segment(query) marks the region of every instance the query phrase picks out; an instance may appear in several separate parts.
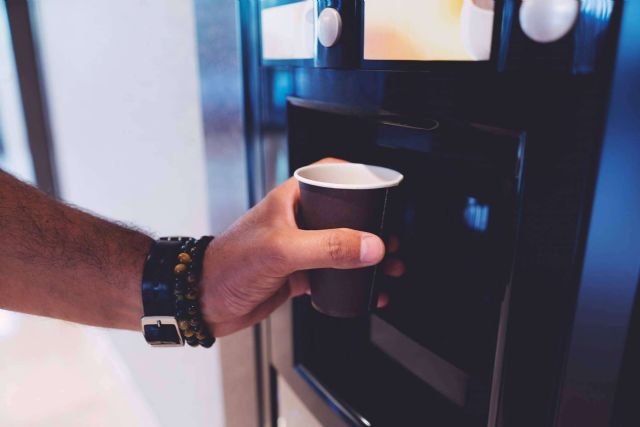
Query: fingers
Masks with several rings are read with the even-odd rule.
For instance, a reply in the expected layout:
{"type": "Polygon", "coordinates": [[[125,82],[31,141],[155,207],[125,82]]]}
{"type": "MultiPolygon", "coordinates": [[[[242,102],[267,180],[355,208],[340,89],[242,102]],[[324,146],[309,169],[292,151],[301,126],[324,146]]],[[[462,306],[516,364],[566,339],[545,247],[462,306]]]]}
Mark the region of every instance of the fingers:
{"type": "Polygon", "coordinates": [[[286,286],[282,286],[276,293],[260,304],[250,312],[240,317],[234,319],[230,321],[214,324],[213,329],[216,337],[220,337],[228,335],[236,331],[255,324],[263,320],[288,299],[290,295],[290,289],[286,286]]]}
{"type": "Polygon", "coordinates": [[[310,293],[310,285],[307,273],[306,271],[297,271],[290,275],[288,279],[288,283],[290,291],[290,297],[296,297],[302,295],[306,293],[310,293]]]}
{"type": "Polygon", "coordinates": [[[387,252],[391,254],[392,254],[398,251],[400,244],[398,237],[394,235],[393,235],[389,237],[387,244],[387,252]]]}
{"type": "Polygon", "coordinates": [[[325,230],[298,230],[292,231],[290,236],[287,240],[287,247],[283,258],[288,261],[287,267],[291,272],[299,270],[318,268],[327,268],[348,269],[359,268],[377,264],[383,259],[385,249],[382,240],[375,235],[344,228],[325,230]]]}
{"type": "Polygon", "coordinates": [[[348,162],[344,160],[339,158],[330,157],[326,157],[316,162],[314,162],[314,164],[333,163],[346,163],[348,162]]]}
{"type": "MultiPolygon", "coordinates": [[[[389,303],[389,297],[387,293],[381,292],[378,297],[377,303],[376,306],[378,308],[382,308],[386,307],[389,303]]],[[[311,293],[310,289],[304,290],[304,294],[311,295],[311,293]]],[[[300,296],[298,295],[292,295],[292,297],[296,296],[300,296]]]]}
{"type": "Polygon", "coordinates": [[[382,308],[386,306],[389,302],[389,296],[385,293],[380,293],[378,297],[377,306],[377,308],[382,308]]]}

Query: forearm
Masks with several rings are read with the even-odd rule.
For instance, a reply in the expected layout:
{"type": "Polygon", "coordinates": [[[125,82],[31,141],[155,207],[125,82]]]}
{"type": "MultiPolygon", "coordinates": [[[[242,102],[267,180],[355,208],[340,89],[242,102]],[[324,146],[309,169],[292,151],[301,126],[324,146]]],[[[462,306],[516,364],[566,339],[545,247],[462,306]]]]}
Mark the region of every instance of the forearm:
{"type": "Polygon", "coordinates": [[[33,188],[0,171],[0,307],[6,309],[99,326],[130,329],[138,329],[142,311],[140,284],[145,259],[153,240],[144,234],[90,215],[56,201],[33,188]]]}
{"type": "MultiPolygon", "coordinates": [[[[145,260],[154,241],[140,232],[106,221],[53,200],[37,190],[0,171],[0,308],[46,316],[99,326],[137,330],[143,313],[140,287],[145,260]]],[[[299,188],[295,179],[290,179],[271,192],[206,249],[201,280],[196,289],[203,318],[216,336],[224,336],[259,322],[290,297],[304,294],[310,289],[305,270],[321,268],[354,269],[378,264],[384,256],[384,244],[376,235],[348,229],[318,230],[299,230],[295,220],[296,205],[299,199],[299,188]]]]}

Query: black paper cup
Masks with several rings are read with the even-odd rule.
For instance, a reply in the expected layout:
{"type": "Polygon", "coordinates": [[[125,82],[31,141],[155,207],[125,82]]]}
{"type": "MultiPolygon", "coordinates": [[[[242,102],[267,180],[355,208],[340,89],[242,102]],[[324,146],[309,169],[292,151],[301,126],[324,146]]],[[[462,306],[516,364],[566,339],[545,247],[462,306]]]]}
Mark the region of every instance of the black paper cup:
{"type": "MultiPolygon", "coordinates": [[[[403,175],[396,171],[382,167],[350,163],[322,163],[301,167],[293,173],[300,186],[300,199],[298,217],[300,228],[311,230],[339,228],[344,227],[372,233],[381,236],[383,226],[385,209],[388,202],[390,188],[397,186],[403,180],[403,175]]],[[[334,269],[317,269],[309,271],[312,304],[319,312],[336,317],[355,317],[369,313],[376,306],[377,292],[374,286],[376,267],[346,270],[334,269]]]]}

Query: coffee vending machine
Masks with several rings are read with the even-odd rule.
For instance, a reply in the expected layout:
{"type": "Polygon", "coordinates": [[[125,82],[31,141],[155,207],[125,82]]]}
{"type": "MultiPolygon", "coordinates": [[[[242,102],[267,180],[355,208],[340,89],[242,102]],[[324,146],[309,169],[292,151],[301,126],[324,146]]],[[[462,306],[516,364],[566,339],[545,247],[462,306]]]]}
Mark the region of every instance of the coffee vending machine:
{"type": "Polygon", "coordinates": [[[354,320],[331,318],[313,310],[307,295],[283,305],[254,331],[260,426],[575,426],[638,425],[640,414],[631,397],[637,396],[638,304],[636,300],[640,206],[637,123],[630,111],[638,111],[640,58],[634,21],[640,18],[640,6],[629,1],[579,0],[248,0],[237,3],[243,96],[243,125],[250,203],[254,203],[299,167],[328,156],[398,169],[405,177],[388,206],[386,232],[397,237],[406,272],[400,279],[378,275],[376,285],[390,295],[389,306],[354,320]]]}

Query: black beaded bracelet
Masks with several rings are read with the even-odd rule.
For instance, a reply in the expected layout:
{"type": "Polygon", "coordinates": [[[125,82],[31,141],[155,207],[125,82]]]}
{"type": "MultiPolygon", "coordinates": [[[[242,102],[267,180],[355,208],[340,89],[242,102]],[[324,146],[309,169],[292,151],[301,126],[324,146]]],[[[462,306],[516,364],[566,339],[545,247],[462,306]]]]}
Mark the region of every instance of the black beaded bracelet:
{"type": "Polygon", "coordinates": [[[208,245],[213,240],[213,236],[204,236],[197,241],[192,238],[184,241],[179,253],[173,270],[175,278],[174,292],[176,299],[176,316],[181,333],[185,342],[194,347],[200,345],[208,349],[214,344],[215,340],[202,316],[198,298],[200,294],[198,286],[201,278],[205,252],[208,245]]]}

